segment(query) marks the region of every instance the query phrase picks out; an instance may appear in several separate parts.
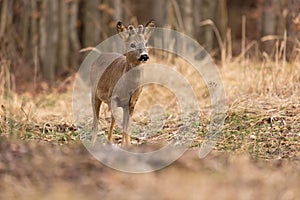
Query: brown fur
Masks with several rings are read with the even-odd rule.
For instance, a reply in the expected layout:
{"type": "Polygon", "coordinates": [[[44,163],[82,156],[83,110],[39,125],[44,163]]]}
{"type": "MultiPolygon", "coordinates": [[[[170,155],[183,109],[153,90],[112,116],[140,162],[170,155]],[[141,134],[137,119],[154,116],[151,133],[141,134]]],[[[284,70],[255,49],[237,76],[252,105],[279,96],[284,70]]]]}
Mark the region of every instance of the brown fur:
{"type": "MultiPolygon", "coordinates": [[[[126,28],[120,21],[117,25],[117,30],[120,36],[124,40],[127,50],[125,55],[114,53],[102,53],[94,63],[91,68],[92,95],[93,117],[92,145],[96,142],[98,128],[99,112],[102,102],[107,103],[111,109],[112,100],[115,100],[118,106],[123,108],[123,131],[122,144],[130,144],[129,124],[135,105],[142,90],[140,87],[131,94],[130,99],[123,99],[120,97],[112,97],[113,91],[118,80],[127,72],[131,69],[141,64],[143,59],[141,60],[146,54],[148,60],[148,54],[146,46],[147,41],[154,27],[154,23],[152,19],[146,26],[142,32],[143,27],[141,24],[137,30],[131,25],[126,28]],[[135,44],[136,48],[131,47],[133,42],[135,44]]],[[[112,114],[111,124],[108,137],[109,142],[113,142],[113,138],[112,134],[115,123],[115,120],[112,114]]],[[[129,80],[137,85],[143,73],[137,72],[139,73],[135,73],[134,80],[129,80]]]]}

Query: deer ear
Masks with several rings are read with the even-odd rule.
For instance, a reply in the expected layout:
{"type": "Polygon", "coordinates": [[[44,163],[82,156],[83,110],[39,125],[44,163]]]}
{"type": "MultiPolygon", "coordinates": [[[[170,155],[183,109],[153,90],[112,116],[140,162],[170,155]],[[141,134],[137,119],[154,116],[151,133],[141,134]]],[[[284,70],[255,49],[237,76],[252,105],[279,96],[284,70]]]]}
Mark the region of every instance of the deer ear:
{"type": "Polygon", "coordinates": [[[119,35],[121,38],[121,39],[126,40],[128,39],[129,35],[129,33],[127,29],[123,23],[119,21],[117,24],[116,29],[117,27],[117,31],[119,35]]]}
{"type": "Polygon", "coordinates": [[[145,40],[148,40],[155,28],[155,22],[154,20],[150,20],[145,26],[144,30],[144,34],[145,40]]]}

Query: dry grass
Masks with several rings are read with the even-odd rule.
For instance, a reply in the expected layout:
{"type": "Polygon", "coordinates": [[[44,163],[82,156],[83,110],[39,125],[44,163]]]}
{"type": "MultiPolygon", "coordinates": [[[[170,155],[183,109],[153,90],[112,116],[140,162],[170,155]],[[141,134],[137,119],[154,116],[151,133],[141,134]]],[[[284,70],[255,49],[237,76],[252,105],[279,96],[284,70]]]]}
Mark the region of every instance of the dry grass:
{"type": "Polygon", "coordinates": [[[266,62],[257,64],[249,62],[244,68],[237,66],[231,66],[222,72],[227,94],[229,109],[223,133],[223,140],[220,140],[220,149],[242,150],[248,151],[257,158],[262,158],[266,159],[275,158],[282,158],[282,157],[299,159],[300,142],[300,95],[299,81],[300,79],[300,72],[299,63],[288,64],[284,67],[280,67],[276,68],[276,63],[270,62],[266,62]]]}
{"type": "MultiPolygon", "coordinates": [[[[242,64],[227,64],[227,68],[221,68],[220,73],[225,87],[228,111],[223,131],[218,143],[217,149],[223,151],[240,151],[250,153],[253,157],[261,159],[286,158],[299,159],[300,107],[300,71],[299,62],[286,63],[284,68],[279,66],[279,61],[275,62],[268,60],[260,63],[256,63],[244,60],[242,64]]],[[[78,141],[78,134],[75,127],[72,123],[72,90],[71,86],[66,93],[58,93],[54,89],[52,93],[35,95],[27,94],[18,95],[8,89],[6,85],[1,82],[1,88],[0,131],[2,136],[25,139],[33,139],[63,143],[78,141]]],[[[143,123],[148,120],[144,116],[151,106],[159,102],[166,110],[166,114],[170,117],[164,130],[156,137],[152,137],[149,143],[163,139],[170,140],[176,127],[176,112],[178,107],[175,96],[165,88],[156,86],[147,86],[137,105],[134,119],[143,123]]],[[[200,122],[195,129],[197,136],[192,147],[200,146],[209,125],[210,105],[210,99],[204,81],[197,81],[202,78],[183,60],[175,59],[174,68],[184,75],[193,87],[201,109],[200,122]]],[[[10,77],[7,72],[2,70],[1,74],[7,81],[10,77]]]]}

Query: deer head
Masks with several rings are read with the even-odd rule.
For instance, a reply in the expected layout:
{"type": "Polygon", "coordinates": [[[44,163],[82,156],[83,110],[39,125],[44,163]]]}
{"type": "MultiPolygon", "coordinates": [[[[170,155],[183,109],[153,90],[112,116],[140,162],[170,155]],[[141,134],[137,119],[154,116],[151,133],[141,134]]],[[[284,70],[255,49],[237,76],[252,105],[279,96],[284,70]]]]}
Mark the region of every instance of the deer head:
{"type": "Polygon", "coordinates": [[[117,31],[119,35],[123,40],[125,42],[126,48],[126,55],[125,53],[128,62],[130,63],[139,64],[140,62],[144,62],[148,60],[149,58],[147,47],[147,43],[149,38],[155,27],[155,23],[154,20],[150,20],[145,26],[141,25],[139,25],[136,29],[133,25],[129,25],[127,28],[122,22],[117,22],[117,31]]]}

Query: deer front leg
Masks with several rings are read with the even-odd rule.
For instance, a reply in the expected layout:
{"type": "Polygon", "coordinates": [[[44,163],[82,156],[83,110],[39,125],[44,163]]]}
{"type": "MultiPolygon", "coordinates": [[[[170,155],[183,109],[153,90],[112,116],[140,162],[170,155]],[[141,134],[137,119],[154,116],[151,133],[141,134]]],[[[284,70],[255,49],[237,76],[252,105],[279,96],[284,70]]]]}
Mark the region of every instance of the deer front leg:
{"type": "Polygon", "coordinates": [[[111,116],[111,124],[108,136],[108,139],[110,143],[113,143],[113,131],[115,123],[115,119],[112,113],[111,116]]]}
{"type": "Polygon", "coordinates": [[[92,98],[93,114],[93,123],[92,134],[92,138],[91,142],[93,146],[94,145],[96,141],[98,132],[99,115],[100,108],[102,101],[97,98],[93,95],[92,94],[92,98]]]}
{"type": "Polygon", "coordinates": [[[129,109],[130,108],[126,107],[124,108],[123,109],[123,127],[122,144],[124,146],[129,146],[131,143],[130,133],[129,129],[130,123],[130,118],[129,109]]]}

